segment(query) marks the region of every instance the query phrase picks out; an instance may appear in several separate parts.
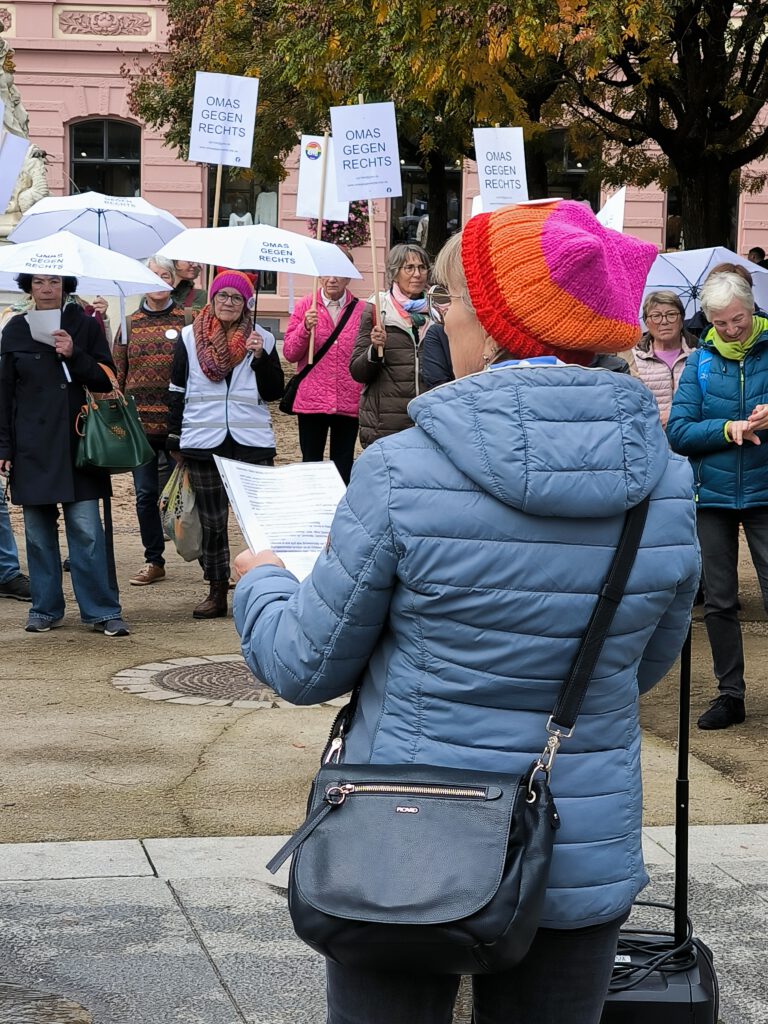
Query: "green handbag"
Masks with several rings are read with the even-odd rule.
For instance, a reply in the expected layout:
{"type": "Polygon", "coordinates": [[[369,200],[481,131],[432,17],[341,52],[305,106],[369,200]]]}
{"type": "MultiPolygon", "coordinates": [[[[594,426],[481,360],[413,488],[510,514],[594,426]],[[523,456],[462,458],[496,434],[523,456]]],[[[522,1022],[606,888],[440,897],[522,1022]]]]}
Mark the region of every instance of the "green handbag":
{"type": "Polygon", "coordinates": [[[112,473],[128,472],[150,461],[154,456],[154,452],[148,441],[140,421],[134,398],[123,394],[110,367],[104,364],[99,364],[112,382],[112,391],[97,398],[85,387],[86,401],[76,419],[76,431],[79,437],[75,462],[76,468],[81,469],[97,468],[112,473]]]}

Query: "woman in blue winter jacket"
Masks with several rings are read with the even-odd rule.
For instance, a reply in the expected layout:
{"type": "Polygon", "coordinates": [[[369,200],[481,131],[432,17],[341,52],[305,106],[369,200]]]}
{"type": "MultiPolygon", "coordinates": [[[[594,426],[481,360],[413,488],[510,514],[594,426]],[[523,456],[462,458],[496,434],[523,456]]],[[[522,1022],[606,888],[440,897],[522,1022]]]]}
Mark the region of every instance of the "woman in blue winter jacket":
{"type": "Polygon", "coordinates": [[[666,432],[673,450],[690,457],[694,469],[699,540],[701,545],[704,594],[704,614],[719,692],[697,723],[704,730],[722,729],[745,721],[744,649],[738,614],[738,567],[739,527],[743,525],[765,606],[768,611],[768,448],[765,431],[768,426],[768,318],[756,313],[751,287],[739,274],[721,273],[708,277],[699,296],[702,310],[713,326],[702,336],[701,347],[688,358],[673,404],[666,432]]]}
{"type": "MultiPolygon", "coordinates": [[[[408,408],[416,426],[370,445],[355,465],[349,488],[336,513],[326,550],[301,585],[272,552],[238,555],[235,618],[249,667],[289,700],[299,704],[327,701],[360,685],[357,709],[346,739],[345,759],[356,763],[415,763],[522,773],[546,740],[545,724],[604,582],[627,510],[650,494],[649,515],[638,555],[571,738],[564,746],[551,781],[562,821],[555,846],[541,926],[526,957],[510,971],[474,978],[475,1024],[597,1024],[610,979],[619,929],[647,878],[642,861],[639,696],[665,675],[683,643],[699,572],[690,466],[669,450],[650,392],[630,376],[586,367],[595,353],[629,349],[639,334],[637,311],[654,247],[606,229],[579,203],[512,206],[472,218],[439,256],[436,273],[447,294],[436,313],[444,318],[456,380],[419,397],[408,408]]],[[[352,969],[328,960],[328,1024],[449,1024],[459,978],[352,969]]]]}

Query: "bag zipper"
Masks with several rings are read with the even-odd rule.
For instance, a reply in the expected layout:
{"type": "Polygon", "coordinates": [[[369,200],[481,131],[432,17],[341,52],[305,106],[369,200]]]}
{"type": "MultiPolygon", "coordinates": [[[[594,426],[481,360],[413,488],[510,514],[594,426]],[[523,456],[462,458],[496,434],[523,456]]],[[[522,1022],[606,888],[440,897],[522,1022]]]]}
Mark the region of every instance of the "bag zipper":
{"type": "Polygon", "coordinates": [[[412,783],[401,783],[397,784],[373,782],[369,783],[346,783],[326,788],[325,801],[334,804],[343,803],[347,796],[360,794],[401,795],[414,796],[432,796],[483,800],[494,799],[501,795],[500,787],[476,786],[446,786],[412,783]]]}

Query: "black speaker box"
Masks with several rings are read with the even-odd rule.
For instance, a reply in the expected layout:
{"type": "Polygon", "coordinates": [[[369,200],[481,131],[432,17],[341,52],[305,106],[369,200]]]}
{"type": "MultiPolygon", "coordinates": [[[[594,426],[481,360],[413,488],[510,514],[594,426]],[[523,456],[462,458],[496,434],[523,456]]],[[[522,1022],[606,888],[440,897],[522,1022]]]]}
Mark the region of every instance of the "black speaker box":
{"type": "MultiPolygon", "coordinates": [[[[711,952],[701,943],[696,949],[696,963],[682,972],[670,974],[654,971],[632,988],[608,993],[600,1024],[716,1024],[716,997],[711,952]]],[[[651,956],[647,954],[631,953],[632,966],[642,966],[651,956]]],[[[648,935],[649,944],[658,940],[658,936],[648,935]]],[[[642,941],[642,933],[632,937],[642,941]]]]}

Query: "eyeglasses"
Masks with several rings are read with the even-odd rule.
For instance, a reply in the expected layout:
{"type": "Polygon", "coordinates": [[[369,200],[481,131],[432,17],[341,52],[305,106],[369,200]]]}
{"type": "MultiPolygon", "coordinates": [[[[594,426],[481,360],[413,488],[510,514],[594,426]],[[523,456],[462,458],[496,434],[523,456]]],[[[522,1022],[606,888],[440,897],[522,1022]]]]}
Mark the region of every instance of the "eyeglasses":
{"type": "Polygon", "coordinates": [[[441,325],[444,324],[445,314],[454,299],[459,300],[462,296],[451,295],[443,285],[434,285],[428,289],[426,296],[428,316],[436,323],[441,325]]]}
{"type": "Polygon", "coordinates": [[[237,306],[238,305],[244,304],[244,299],[239,293],[228,293],[221,291],[214,296],[214,300],[219,300],[223,303],[237,306]]]}
{"type": "Polygon", "coordinates": [[[404,264],[400,269],[410,276],[427,272],[429,268],[423,264],[404,264]]]}
{"type": "Polygon", "coordinates": [[[652,313],[647,316],[646,320],[656,325],[664,323],[672,323],[679,319],[681,315],[679,311],[672,311],[674,312],[656,313],[652,313]]]}

